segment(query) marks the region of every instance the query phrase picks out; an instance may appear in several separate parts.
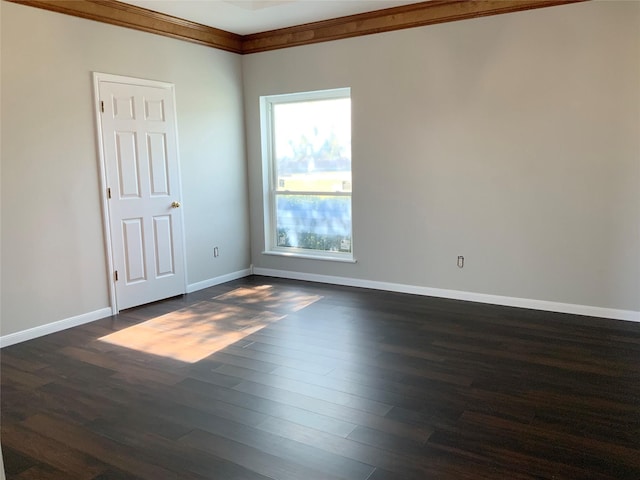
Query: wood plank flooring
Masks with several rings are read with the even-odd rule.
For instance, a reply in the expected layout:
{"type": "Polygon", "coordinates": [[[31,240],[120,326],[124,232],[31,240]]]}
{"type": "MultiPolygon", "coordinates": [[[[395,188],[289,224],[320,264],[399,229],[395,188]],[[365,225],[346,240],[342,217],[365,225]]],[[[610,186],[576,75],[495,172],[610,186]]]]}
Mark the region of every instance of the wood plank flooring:
{"type": "Polygon", "coordinates": [[[8,479],[68,480],[173,479],[267,480],[557,479],[640,479],[640,324],[254,276],[124,312],[120,315],[2,349],[1,353],[1,441],[8,479]]]}

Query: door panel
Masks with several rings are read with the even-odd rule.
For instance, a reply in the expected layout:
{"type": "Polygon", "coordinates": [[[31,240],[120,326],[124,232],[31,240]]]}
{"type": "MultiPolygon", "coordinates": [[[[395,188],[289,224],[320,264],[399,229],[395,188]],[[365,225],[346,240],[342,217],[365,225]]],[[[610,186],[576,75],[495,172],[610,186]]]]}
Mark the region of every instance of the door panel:
{"type": "Polygon", "coordinates": [[[182,217],[180,191],[173,91],[169,86],[152,86],[134,83],[136,79],[129,79],[132,83],[99,80],[98,91],[105,110],[100,115],[107,186],[111,189],[111,197],[108,201],[108,209],[113,263],[119,278],[115,283],[116,301],[118,310],[184,293],[185,287],[182,217]]]}
{"type": "Polygon", "coordinates": [[[153,196],[162,195],[169,195],[168,169],[166,149],[166,139],[164,134],[160,133],[147,133],[147,139],[148,151],[151,174],[151,190],[150,194],[153,196]]]}
{"type": "Polygon", "coordinates": [[[136,132],[114,132],[116,141],[117,168],[119,180],[119,187],[118,191],[120,198],[131,197],[135,197],[139,198],[141,196],[140,192],[139,171],[136,140],[136,132]]]}
{"type": "Polygon", "coordinates": [[[145,114],[146,120],[151,121],[165,121],[164,109],[165,109],[164,101],[161,99],[155,99],[153,100],[145,99],[145,114]]]}
{"type": "Polygon", "coordinates": [[[115,94],[111,96],[113,107],[113,115],[114,119],[121,120],[131,120],[135,118],[135,100],[133,96],[119,95],[115,94]]]}
{"type": "Polygon", "coordinates": [[[127,284],[137,283],[146,280],[144,251],[143,222],[141,217],[136,219],[129,219],[123,220],[123,238],[125,258],[125,264],[126,280],[127,284]]]}
{"type": "Polygon", "coordinates": [[[153,219],[154,224],[156,267],[156,277],[159,277],[174,274],[174,262],[172,244],[173,233],[172,232],[171,218],[168,214],[163,216],[155,216],[153,219]]]}

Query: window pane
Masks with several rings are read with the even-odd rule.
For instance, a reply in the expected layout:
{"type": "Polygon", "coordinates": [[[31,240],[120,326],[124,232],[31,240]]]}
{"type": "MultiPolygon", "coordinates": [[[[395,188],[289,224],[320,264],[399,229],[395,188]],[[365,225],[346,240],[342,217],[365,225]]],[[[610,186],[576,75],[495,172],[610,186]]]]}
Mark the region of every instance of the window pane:
{"type": "Polygon", "coordinates": [[[276,176],[276,190],[281,191],[312,192],[351,192],[351,118],[349,97],[340,99],[320,100],[275,104],[273,106],[274,149],[276,176]]]}
{"type": "Polygon", "coordinates": [[[294,247],[313,250],[341,252],[351,252],[351,196],[290,195],[278,194],[276,201],[277,247],[294,247]]]}

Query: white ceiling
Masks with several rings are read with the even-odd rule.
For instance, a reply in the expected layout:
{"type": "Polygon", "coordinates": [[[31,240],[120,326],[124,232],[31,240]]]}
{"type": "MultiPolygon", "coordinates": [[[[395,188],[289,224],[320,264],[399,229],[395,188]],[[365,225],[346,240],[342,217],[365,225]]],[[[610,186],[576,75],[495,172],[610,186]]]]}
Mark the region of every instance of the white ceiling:
{"type": "Polygon", "coordinates": [[[130,4],[242,35],[250,34],[312,22],[404,5],[418,2],[418,0],[120,0],[130,4]]]}

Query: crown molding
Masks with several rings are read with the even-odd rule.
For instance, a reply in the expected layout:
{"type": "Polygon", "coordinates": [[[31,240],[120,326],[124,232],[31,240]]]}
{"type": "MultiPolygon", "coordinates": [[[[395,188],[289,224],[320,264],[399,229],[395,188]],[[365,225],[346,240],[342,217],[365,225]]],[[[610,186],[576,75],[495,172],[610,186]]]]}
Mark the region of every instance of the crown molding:
{"type": "Polygon", "coordinates": [[[582,2],[588,0],[434,0],[370,12],[243,36],[114,0],[5,0],[11,2],[161,35],[196,43],[239,54],[248,54],[342,39],[396,30],[534,9],[582,2]]]}
{"type": "Polygon", "coordinates": [[[157,34],[204,45],[215,48],[236,53],[242,53],[242,36],[229,32],[121,2],[113,0],[6,0],[15,3],[30,6],[83,18],[157,34]]]}
{"type": "Polygon", "coordinates": [[[385,9],[323,21],[243,36],[242,47],[243,54],[255,53],[284,48],[342,39],[403,29],[501,14],[581,2],[587,0],[433,0],[419,3],[385,9]]]}

